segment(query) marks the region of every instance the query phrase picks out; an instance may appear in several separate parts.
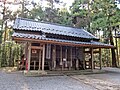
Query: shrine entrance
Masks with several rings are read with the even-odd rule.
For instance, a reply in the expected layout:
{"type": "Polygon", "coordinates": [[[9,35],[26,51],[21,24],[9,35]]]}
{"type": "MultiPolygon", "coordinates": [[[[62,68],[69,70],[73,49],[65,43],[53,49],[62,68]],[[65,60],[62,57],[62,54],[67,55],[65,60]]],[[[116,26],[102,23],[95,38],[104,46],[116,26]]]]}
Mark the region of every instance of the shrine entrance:
{"type": "Polygon", "coordinates": [[[38,49],[31,49],[31,57],[30,66],[30,70],[36,70],[41,69],[41,64],[42,60],[41,62],[42,52],[41,54],[42,50],[38,49]]]}
{"type": "Polygon", "coordinates": [[[29,47],[29,50],[28,57],[30,57],[30,58],[29,62],[28,60],[29,70],[42,70],[44,68],[43,63],[44,65],[44,61],[42,61],[42,58],[44,58],[44,53],[43,55],[44,51],[43,53],[43,46],[45,45],[38,43],[31,43],[29,47]]]}

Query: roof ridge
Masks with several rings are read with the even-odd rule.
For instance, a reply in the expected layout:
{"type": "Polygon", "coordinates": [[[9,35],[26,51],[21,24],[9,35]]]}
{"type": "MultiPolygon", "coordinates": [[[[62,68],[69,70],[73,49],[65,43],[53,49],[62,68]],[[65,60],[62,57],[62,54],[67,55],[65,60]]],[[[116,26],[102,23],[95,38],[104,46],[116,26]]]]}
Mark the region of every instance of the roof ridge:
{"type": "MultiPolygon", "coordinates": [[[[18,17],[17,19],[25,20],[35,22],[48,24],[61,26],[66,27],[78,29],[82,29],[84,28],[80,28],[69,25],[63,25],[58,23],[54,23],[45,21],[37,21],[33,19],[26,18],[18,17]]],[[[85,29],[85,31],[86,31],[86,30],[85,29]]]]}

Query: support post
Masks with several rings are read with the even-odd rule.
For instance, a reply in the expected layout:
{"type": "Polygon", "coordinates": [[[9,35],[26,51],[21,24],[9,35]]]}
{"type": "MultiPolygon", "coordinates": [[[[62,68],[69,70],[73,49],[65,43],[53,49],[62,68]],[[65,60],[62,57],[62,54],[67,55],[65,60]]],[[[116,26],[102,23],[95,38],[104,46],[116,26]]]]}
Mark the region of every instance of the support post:
{"type": "Polygon", "coordinates": [[[55,69],[56,67],[56,46],[55,45],[53,46],[52,55],[53,65],[52,66],[53,68],[51,69],[55,69]]]}
{"type": "Polygon", "coordinates": [[[68,63],[67,56],[67,46],[65,52],[65,56],[66,62],[65,63],[65,67],[69,67],[68,66],[67,63],[68,65],[67,61],[68,63]]]}
{"type": "Polygon", "coordinates": [[[36,66],[36,61],[34,61],[34,71],[36,66]]]}
{"type": "Polygon", "coordinates": [[[28,42],[25,43],[25,49],[24,47],[25,52],[24,50],[26,60],[28,57],[27,58],[28,54],[28,42]]]}
{"type": "MultiPolygon", "coordinates": [[[[79,61],[77,57],[76,58],[76,70],[79,70],[79,61]]],[[[76,46],[75,51],[76,49],[76,56],[78,53],[78,48],[76,46]]]]}
{"type": "Polygon", "coordinates": [[[83,49],[83,67],[84,71],[86,66],[85,65],[85,51],[84,53],[85,49],[84,47],[83,49]]]}
{"type": "Polygon", "coordinates": [[[31,54],[31,43],[29,41],[28,46],[29,44],[28,51],[28,72],[30,70],[30,66],[31,54]]]}
{"type": "Polygon", "coordinates": [[[70,70],[72,67],[72,46],[70,49],[70,55],[71,53],[70,57],[71,55],[70,60],[70,70]]]}
{"type": "Polygon", "coordinates": [[[43,48],[42,55],[42,69],[44,72],[44,68],[45,56],[45,44],[43,44],[43,48]]]}
{"type": "MultiPolygon", "coordinates": [[[[25,56],[24,55],[25,58],[25,70],[28,70],[28,42],[25,42],[25,49],[24,47],[25,52],[24,50],[25,56]]],[[[23,63],[23,65],[24,65],[24,64],[23,63]]]]}
{"type": "Polygon", "coordinates": [[[92,72],[94,68],[94,64],[93,55],[93,48],[91,48],[91,68],[92,72]]]}
{"type": "Polygon", "coordinates": [[[41,65],[41,50],[39,50],[39,69],[37,70],[42,70],[40,69],[41,65]]]}
{"type": "Polygon", "coordinates": [[[100,67],[100,71],[102,68],[102,63],[101,52],[101,48],[99,48],[99,55],[100,67]]]}
{"type": "Polygon", "coordinates": [[[63,65],[62,54],[62,46],[60,46],[60,62],[61,68],[63,71],[63,65]]]}

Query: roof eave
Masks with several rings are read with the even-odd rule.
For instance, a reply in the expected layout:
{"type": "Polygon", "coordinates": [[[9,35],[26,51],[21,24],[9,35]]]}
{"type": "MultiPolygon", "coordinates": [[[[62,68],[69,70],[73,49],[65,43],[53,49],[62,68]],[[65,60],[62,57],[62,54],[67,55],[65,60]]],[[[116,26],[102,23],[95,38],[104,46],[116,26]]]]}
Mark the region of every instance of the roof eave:
{"type": "Polygon", "coordinates": [[[105,46],[103,45],[94,45],[90,44],[92,45],[88,44],[77,44],[66,42],[61,42],[49,40],[42,40],[38,39],[24,38],[13,37],[15,36],[11,37],[14,39],[12,40],[19,41],[27,42],[25,41],[31,42],[35,42],[48,43],[53,44],[54,43],[55,44],[68,46],[72,46],[81,47],[79,46],[84,47],[98,48],[107,48],[105,49],[112,48],[116,48],[114,46],[110,45],[105,46]]]}

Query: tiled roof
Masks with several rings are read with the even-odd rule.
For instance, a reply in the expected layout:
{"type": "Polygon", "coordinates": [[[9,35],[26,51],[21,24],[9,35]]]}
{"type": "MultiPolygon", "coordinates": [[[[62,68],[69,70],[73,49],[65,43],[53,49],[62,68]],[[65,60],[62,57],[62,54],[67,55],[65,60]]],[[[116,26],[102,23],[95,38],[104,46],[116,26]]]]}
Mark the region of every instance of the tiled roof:
{"type": "Polygon", "coordinates": [[[38,39],[43,40],[51,41],[64,42],[69,43],[78,44],[91,45],[105,46],[113,47],[114,46],[106,44],[99,42],[92,41],[90,42],[81,42],[77,41],[65,40],[60,39],[48,38],[44,37],[44,36],[32,34],[28,34],[18,33],[14,32],[12,36],[14,37],[21,38],[27,38],[32,39],[36,39],[40,40],[38,39]]]}
{"type": "Polygon", "coordinates": [[[85,29],[80,29],[76,28],[63,26],[55,24],[45,23],[40,22],[27,19],[19,18],[18,17],[15,21],[15,23],[13,27],[13,29],[22,30],[37,31],[41,31],[47,33],[55,34],[60,35],[70,36],[84,38],[95,39],[99,39],[97,38],[90,33],[84,30],[85,29]]]}

